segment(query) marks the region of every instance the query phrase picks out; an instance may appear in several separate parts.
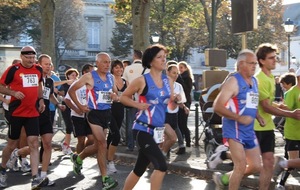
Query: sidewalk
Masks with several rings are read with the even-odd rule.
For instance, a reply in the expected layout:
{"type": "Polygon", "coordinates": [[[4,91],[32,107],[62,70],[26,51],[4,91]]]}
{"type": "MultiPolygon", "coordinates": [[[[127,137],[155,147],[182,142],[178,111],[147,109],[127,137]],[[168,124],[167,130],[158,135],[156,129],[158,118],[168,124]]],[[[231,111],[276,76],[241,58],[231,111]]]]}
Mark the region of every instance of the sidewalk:
{"type": "MultiPolygon", "coordinates": [[[[191,147],[186,149],[186,154],[182,155],[177,155],[173,152],[171,152],[170,161],[169,159],[168,169],[175,172],[180,173],[186,176],[198,177],[198,178],[210,180],[212,179],[212,173],[215,171],[219,171],[223,173],[232,169],[232,165],[229,161],[219,165],[216,170],[208,170],[205,163],[206,157],[203,146],[203,134],[202,138],[199,142],[201,146],[195,147],[193,143],[191,147]]],[[[117,162],[134,163],[138,154],[136,149],[132,152],[126,150],[126,146],[119,145],[117,150],[116,157],[117,162]]],[[[288,179],[286,186],[286,189],[300,189],[300,175],[296,170],[288,179]]],[[[247,187],[257,189],[258,185],[258,176],[250,176],[243,180],[242,184],[247,187]]],[[[278,132],[276,132],[276,155],[284,155],[284,149],[283,147],[284,143],[282,139],[282,135],[278,132]]],[[[53,149],[61,149],[60,145],[64,138],[64,133],[61,131],[57,131],[54,136],[53,141],[53,149]]],[[[194,137],[195,131],[195,112],[191,111],[188,122],[189,129],[191,130],[191,137],[194,137]]],[[[7,132],[7,128],[3,129],[0,129],[0,139],[5,139],[7,132]]],[[[71,145],[72,149],[74,149],[76,145],[76,139],[72,138],[71,145]]],[[[203,130],[203,126],[199,126],[199,136],[203,130]]],[[[272,190],[274,187],[275,183],[272,181],[272,190]]],[[[194,109],[194,102],[193,104],[191,109],[194,109]]]]}

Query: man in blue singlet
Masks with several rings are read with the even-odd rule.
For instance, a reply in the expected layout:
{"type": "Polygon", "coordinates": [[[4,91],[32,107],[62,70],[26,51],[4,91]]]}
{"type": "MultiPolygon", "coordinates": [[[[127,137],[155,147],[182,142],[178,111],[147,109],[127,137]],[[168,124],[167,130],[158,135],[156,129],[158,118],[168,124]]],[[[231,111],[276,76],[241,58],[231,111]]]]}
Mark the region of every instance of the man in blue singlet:
{"type": "MultiPolygon", "coordinates": [[[[253,77],[257,64],[257,60],[253,51],[245,49],[238,54],[237,62],[238,72],[235,73],[226,80],[214,102],[214,111],[223,117],[223,127],[222,125],[223,133],[224,143],[229,145],[231,152],[232,159],[234,163],[234,170],[224,174],[216,172],[213,175],[213,179],[217,187],[222,188],[225,186],[229,185],[229,189],[236,190],[240,187],[240,183],[243,177],[254,173],[258,173],[261,167],[260,150],[254,130],[254,121],[257,115],[258,97],[258,87],[256,79],[253,77]]],[[[261,125],[263,125],[263,120],[259,117],[261,125]]]]}
{"type": "MultiPolygon", "coordinates": [[[[107,146],[106,142],[106,138],[107,130],[110,124],[111,118],[111,107],[112,101],[118,101],[119,99],[116,93],[117,91],[114,81],[113,75],[109,72],[110,70],[111,60],[110,56],[106,53],[98,53],[96,56],[96,60],[97,70],[95,70],[82,76],[73,86],[71,86],[68,92],[71,98],[76,105],[83,113],[87,113],[86,117],[89,124],[92,130],[94,137],[94,145],[98,148],[97,155],[97,159],[101,174],[102,180],[103,190],[107,190],[113,188],[118,185],[117,181],[108,176],[107,177],[106,160],[107,146]],[[82,105],[78,100],[76,95],[76,91],[86,84],[87,92],[87,105],[82,105]]],[[[89,153],[90,151],[94,151],[94,147],[88,146],[79,155],[75,154],[71,154],[71,159],[74,164],[74,172],[80,175],[82,166],[82,158],[80,155],[90,154],[89,153]]]]}

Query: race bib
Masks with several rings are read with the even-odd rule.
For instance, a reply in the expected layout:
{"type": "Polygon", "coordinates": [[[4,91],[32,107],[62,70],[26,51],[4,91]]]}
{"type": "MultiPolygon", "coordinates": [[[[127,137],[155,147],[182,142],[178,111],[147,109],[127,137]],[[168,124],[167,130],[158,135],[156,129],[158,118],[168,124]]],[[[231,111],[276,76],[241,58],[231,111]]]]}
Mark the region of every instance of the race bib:
{"type": "Polygon", "coordinates": [[[157,127],[152,131],[154,132],[153,137],[156,143],[158,144],[163,142],[164,140],[164,131],[165,127],[157,127]]]}
{"type": "Polygon", "coordinates": [[[38,78],[37,74],[24,74],[22,77],[23,83],[23,87],[34,87],[38,86],[38,78]]]}
{"type": "Polygon", "coordinates": [[[112,92],[104,91],[99,91],[98,94],[98,98],[97,103],[107,103],[105,104],[110,103],[111,105],[112,101],[112,98],[111,100],[110,93],[112,92]]]}
{"type": "Polygon", "coordinates": [[[44,87],[43,94],[43,99],[45,99],[49,100],[50,94],[50,88],[46,87],[44,87]]]}
{"type": "Polygon", "coordinates": [[[258,93],[250,92],[247,93],[246,102],[246,108],[248,108],[257,109],[258,105],[259,99],[258,93]]]}

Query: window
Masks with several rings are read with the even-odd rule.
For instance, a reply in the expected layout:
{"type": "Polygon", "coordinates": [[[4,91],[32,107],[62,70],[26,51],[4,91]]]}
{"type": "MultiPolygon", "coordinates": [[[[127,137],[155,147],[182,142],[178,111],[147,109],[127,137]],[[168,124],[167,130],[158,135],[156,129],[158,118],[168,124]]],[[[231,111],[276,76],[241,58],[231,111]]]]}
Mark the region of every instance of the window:
{"type": "Polygon", "coordinates": [[[100,20],[89,20],[88,23],[88,48],[95,49],[100,49],[100,20]]]}

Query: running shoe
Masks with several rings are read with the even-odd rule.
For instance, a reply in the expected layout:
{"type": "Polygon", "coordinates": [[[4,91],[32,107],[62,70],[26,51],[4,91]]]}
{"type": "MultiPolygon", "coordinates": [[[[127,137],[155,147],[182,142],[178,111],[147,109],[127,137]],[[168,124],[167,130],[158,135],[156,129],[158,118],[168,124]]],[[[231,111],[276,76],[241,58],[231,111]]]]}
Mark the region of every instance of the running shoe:
{"type": "Polygon", "coordinates": [[[18,161],[17,159],[13,165],[12,170],[16,172],[20,170],[19,169],[18,161]]]}
{"type": "Polygon", "coordinates": [[[33,179],[31,185],[31,189],[34,190],[38,190],[42,187],[45,187],[48,182],[49,179],[47,177],[41,178],[42,177],[37,177],[33,179]]]}
{"type": "Polygon", "coordinates": [[[70,147],[67,143],[63,142],[65,143],[61,144],[62,151],[65,155],[69,155],[73,153],[70,147]]]}
{"type": "Polygon", "coordinates": [[[7,177],[6,173],[0,172],[0,187],[7,187],[7,177]]]}
{"type": "Polygon", "coordinates": [[[17,161],[18,158],[17,153],[18,149],[16,148],[17,149],[13,149],[15,150],[11,153],[10,158],[7,163],[6,165],[8,167],[6,168],[13,169],[14,166],[16,161],[17,161]]]}
{"type": "Polygon", "coordinates": [[[109,190],[117,186],[118,184],[118,182],[112,178],[108,176],[106,177],[105,178],[104,182],[102,182],[102,190],[109,190]]]}
{"type": "Polygon", "coordinates": [[[216,186],[216,188],[214,189],[218,190],[222,190],[228,185],[224,185],[222,181],[222,179],[221,179],[223,174],[222,174],[219,172],[214,172],[213,175],[213,180],[216,186]]]}
{"type": "Polygon", "coordinates": [[[273,178],[274,182],[276,182],[278,177],[284,170],[285,169],[280,166],[280,162],[287,160],[283,157],[277,156],[275,158],[275,161],[273,173],[273,178]]]}
{"type": "Polygon", "coordinates": [[[75,154],[71,154],[70,158],[73,164],[73,172],[77,175],[81,175],[82,163],[78,163],[77,160],[78,155],[74,153],[75,154]]]}
{"type": "Polygon", "coordinates": [[[21,164],[21,168],[22,172],[30,172],[31,171],[31,167],[27,161],[21,164]]]}

